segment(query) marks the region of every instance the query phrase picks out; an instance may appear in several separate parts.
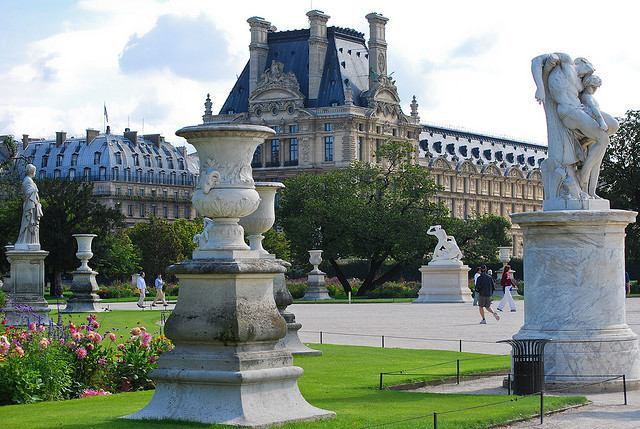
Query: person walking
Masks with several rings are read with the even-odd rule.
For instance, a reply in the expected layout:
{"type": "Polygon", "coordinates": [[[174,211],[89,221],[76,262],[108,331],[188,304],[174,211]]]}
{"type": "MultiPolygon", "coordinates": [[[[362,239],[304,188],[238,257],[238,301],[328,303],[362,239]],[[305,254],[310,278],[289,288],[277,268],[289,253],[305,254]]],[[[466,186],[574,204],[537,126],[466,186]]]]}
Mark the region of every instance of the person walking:
{"type": "Polygon", "coordinates": [[[512,271],[510,266],[506,265],[504,268],[501,280],[501,286],[503,290],[503,297],[499,303],[497,307],[498,311],[502,312],[504,307],[508,303],[511,312],[516,312],[516,305],[511,293],[512,288],[515,286],[514,281],[513,275],[514,271],[512,271]]]}
{"type": "Polygon", "coordinates": [[[157,301],[158,302],[162,302],[162,304],[166,307],[168,304],[165,298],[164,292],[163,291],[163,287],[164,283],[161,274],[158,274],[157,278],[155,279],[155,283],[156,295],[154,300],[151,305],[151,306],[155,306],[157,301]]]}
{"type": "Polygon", "coordinates": [[[627,296],[629,296],[631,293],[631,279],[628,272],[626,270],[625,272],[625,291],[627,296]]]}
{"type": "Polygon", "coordinates": [[[144,308],[144,302],[146,291],[145,273],[144,271],[140,271],[139,276],[137,280],[136,286],[138,290],[139,294],[139,299],[136,305],[140,308],[144,308]]]}
{"type": "Polygon", "coordinates": [[[477,279],[480,277],[481,273],[481,267],[477,267],[473,279],[474,284],[473,299],[473,306],[477,306],[478,304],[478,294],[475,290],[476,285],[477,283],[477,279]]]}
{"type": "Polygon", "coordinates": [[[493,280],[487,273],[487,267],[484,265],[481,266],[481,273],[476,282],[475,288],[476,294],[479,294],[478,305],[479,303],[479,312],[482,318],[479,324],[486,324],[484,309],[485,309],[494,316],[497,321],[500,320],[500,316],[491,309],[491,303],[492,297],[495,287],[493,280]]]}

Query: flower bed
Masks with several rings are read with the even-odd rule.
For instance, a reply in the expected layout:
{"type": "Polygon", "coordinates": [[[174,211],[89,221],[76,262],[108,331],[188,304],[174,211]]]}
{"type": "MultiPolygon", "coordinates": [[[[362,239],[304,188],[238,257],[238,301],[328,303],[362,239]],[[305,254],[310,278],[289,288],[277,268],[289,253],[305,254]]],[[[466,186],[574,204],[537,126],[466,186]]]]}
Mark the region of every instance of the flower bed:
{"type": "Polygon", "coordinates": [[[150,389],[155,387],[147,375],[155,366],[159,356],[173,347],[169,340],[162,336],[153,338],[142,326],[133,328],[124,337],[113,332],[98,333],[100,326],[94,314],[87,316],[87,323],[80,326],[69,323],[65,325],[60,324],[38,325],[33,322],[26,327],[9,326],[3,319],[0,338],[0,404],[13,404],[101,395],[111,393],[150,389]]]}

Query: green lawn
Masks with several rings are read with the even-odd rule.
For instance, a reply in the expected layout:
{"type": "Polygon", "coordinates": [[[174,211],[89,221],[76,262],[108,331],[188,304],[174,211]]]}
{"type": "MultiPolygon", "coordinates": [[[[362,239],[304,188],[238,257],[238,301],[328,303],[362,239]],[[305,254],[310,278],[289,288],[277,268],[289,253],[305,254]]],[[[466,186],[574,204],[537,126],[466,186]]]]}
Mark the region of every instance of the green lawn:
{"type": "MultiPolygon", "coordinates": [[[[496,356],[440,351],[396,349],[327,345],[312,345],[324,352],[322,357],[295,357],[295,364],[305,368],[305,374],[299,381],[300,388],[306,399],[314,405],[338,413],[334,420],[283,425],[284,428],[358,428],[422,416],[426,417],[388,426],[394,428],[432,427],[432,411],[443,412],[474,406],[482,406],[474,410],[438,416],[438,428],[484,428],[516,418],[535,414],[539,404],[538,396],[493,406],[487,404],[509,399],[507,396],[427,394],[384,390],[378,391],[378,373],[418,367],[450,361],[457,358],[474,360],[462,361],[462,373],[507,369],[509,364],[508,356],[496,356]]],[[[117,418],[142,408],[148,401],[154,392],[137,392],[110,396],[60,402],[0,407],[0,427],[81,429],[90,428],[109,429],[144,428],[207,427],[202,425],[168,422],[145,422],[123,421],[117,418]]],[[[581,397],[545,397],[546,411],[586,401],[581,397]]],[[[453,363],[428,369],[430,373],[450,374],[455,367],[453,363]]],[[[394,377],[396,384],[416,378],[416,376],[394,377]]],[[[113,316],[113,313],[100,316],[113,316]]]]}
{"type": "MultiPolygon", "coordinates": [[[[159,335],[161,328],[160,324],[161,316],[161,312],[144,310],[136,311],[123,311],[100,312],[95,313],[100,324],[100,332],[110,331],[129,337],[128,333],[131,328],[138,326],[144,326],[148,331],[154,335],[159,335]]],[[[65,325],[70,320],[77,325],[85,323],[88,313],[77,313],[73,314],[62,314],[62,320],[65,325]]],[[[56,322],[58,315],[57,311],[52,311],[50,317],[56,322]]],[[[167,317],[171,312],[166,312],[167,317]]]]}

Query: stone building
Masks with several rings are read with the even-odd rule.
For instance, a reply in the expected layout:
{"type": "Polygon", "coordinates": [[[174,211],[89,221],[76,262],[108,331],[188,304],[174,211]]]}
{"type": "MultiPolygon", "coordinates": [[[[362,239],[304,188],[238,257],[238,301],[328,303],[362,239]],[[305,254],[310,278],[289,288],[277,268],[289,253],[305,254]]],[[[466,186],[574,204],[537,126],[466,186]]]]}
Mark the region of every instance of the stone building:
{"type": "MultiPolygon", "coordinates": [[[[546,147],[534,144],[443,127],[420,124],[417,99],[413,98],[409,115],[403,112],[395,82],[387,71],[387,46],[385,28],[388,19],[377,13],[368,13],[369,38],[366,42],[363,34],[351,29],[327,26],[329,16],[320,11],[308,11],[309,29],[278,31],[264,18],[254,17],[248,19],[250,30],[249,60],[217,115],[213,115],[209,96],[205,104],[204,122],[234,122],[260,124],[272,127],[278,135],[258,148],[253,159],[254,177],[259,180],[279,180],[303,172],[319,172],[326,169],[343,167],[355,160],[375,161],[375,150],[386,141],[400,139],[414,142],[419,152],[418,162],[430,170],[436,181],[445,188],[436,197],[450,208],[451,215],[463,218],[480,214],[493,213],[507,217],[510,212],[542,209],[542,184],[538,167],[546,155],[546,147]]],[[[514,255],[521,255],[522,241],[518,228],[514,225],[514,255]]]]}
{"type": "Polygon", "coordinates": [[[174,147],[158,134],[148,134],[141,136],[127,128],[122,135],[112,134],[108,126],[105,133],[90,129],[86,129],[86,136],[79,138],[67,137],[65,132],[56,132],[56,140],[35,140],[24,134],[18,152],[37,167],[37,179],[48,178],[64,180],[89,181],[94,182],[93,195],[108,207],[119,209],[125,217],[128,226],[151,216],[172,220],[179,218],[194,219],[195,213],[191,206],[191,195],[197,180],[198,172],[197,160],[187,154],[186,147],[174,147]]]}

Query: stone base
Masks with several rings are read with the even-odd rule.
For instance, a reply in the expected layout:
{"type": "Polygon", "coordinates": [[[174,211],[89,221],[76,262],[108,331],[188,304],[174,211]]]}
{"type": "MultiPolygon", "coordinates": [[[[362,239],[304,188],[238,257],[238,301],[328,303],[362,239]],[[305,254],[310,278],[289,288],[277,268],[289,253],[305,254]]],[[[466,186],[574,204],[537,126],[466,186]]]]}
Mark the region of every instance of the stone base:
{"type": "Polygon", "coordinates": [[[413,303],[459,303],[472,302],[472,297],[471,292],[468,286],[468,275],[469,267],[460,263],[453,262],[445,264],[432,262],[426,266],[422,266],[419,270],[422,274],[422,285],[417,298],[413,303]]]}
{"type": "Polygon", "coordinates": [[[524,325],[513,339],[539,338],[552,340],[545,348],[545,371],[547,383],[585,385],[602,380],[604,376],[625,375],[628,381],[640,380],[640,346],[637,335],[626,324],[624,277],[624,242],[626,225],[635,219],[637,213],[620,210],[576,210],[520,213],[512,214],[513,222],[519,225],[524,234],[524,268],[526,291],[524,325]]]}
{"type": "Polygon", "coordinates": [[[546,211],[573,210],[610,210],[610,204],[609,200],[603,199],[588,199],[580,200],[562,199],[559,198],[555,199],[543,200],[543,210],[546,211]]]}
{"type": "Polygon", "coordinates": [[[287,324],[287,332],[284,338],[279,341],[277,348],[287,349],[292,355],[318,356],[322,356],[322,351],[309,348],[299,339],[298,332],[302,326],[300,323],[295,322],[295,316],[291,313],[285,313],[284,317],[287,324]]]}
{"type": "Polygon", "coordinates": [[[320,272],[316,273],[312,272],[308,273],[308,287],[302,299],[305,300],[326,300],[331,298],[325,285],[325,273],[320,272]]]}
{"type": "Polygon", "coordinates": [[[50,323],[48,303],[44,298],[44,260],[50,252],[39,250],[6,250],[6,256],[11,265],[10,272],[10,289],[8,294],[12,304],[4,310],[8,323],[14,325],[23,325],[33,322],[41,324],[46,324],[50,323]]]}
{"type": "Polygon", "coordinates": [[[285,336],[286,326],[275,305],[273,290],[273,277],[286,270],[281,263],[273,259],[245,259],[236,261],[204,260],[187,261],[171,266],[168,271],[177,275],[181,285],[178,303],[165,324],[165,332],[175,345],[175,349],[160,356],[157,369],[150,374],[156,385],[153,398],[145,408],[124,418],[139,420],[148,419],[171,419],[209,424],[221,424],[252,427],[261,427],[288,422],[334,417],[335,413],[319,409],[307,403],[297,387],[297,379],[304,373],[301,368],[293,366],[291,352],[276,348],[277,342],[285,336]]]}
{"type": "Polygon", "coordinates": [[[60,312],[67,313],[94,312],[100,311],[98,305],[101,300],[96,293],[98,290],[98,286],[95,277],[98,273],[91,270],[89,271],[75,271],[71,273],[73,274],[72,289],[73,295],[67,302],[66,308],[60,312]]]}

